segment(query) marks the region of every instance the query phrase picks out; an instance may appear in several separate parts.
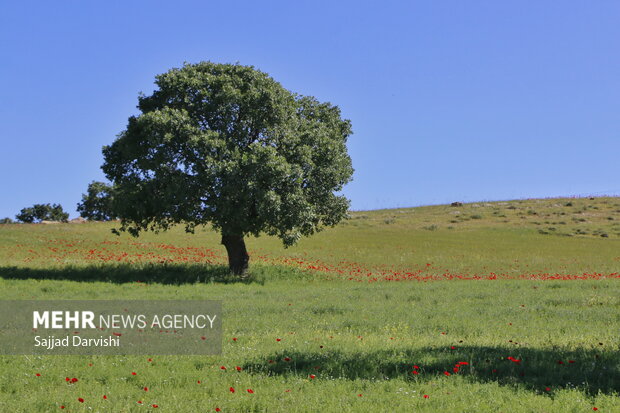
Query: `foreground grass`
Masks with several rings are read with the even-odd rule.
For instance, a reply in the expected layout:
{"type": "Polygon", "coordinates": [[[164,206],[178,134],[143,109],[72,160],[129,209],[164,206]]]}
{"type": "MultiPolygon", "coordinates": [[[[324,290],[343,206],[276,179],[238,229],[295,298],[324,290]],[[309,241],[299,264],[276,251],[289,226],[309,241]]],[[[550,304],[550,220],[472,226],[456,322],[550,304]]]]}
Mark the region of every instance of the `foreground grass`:
{"type": "Polygon", "coordinates": [[[448,281],[428,283],[353,284],[340,281],[322,282],[281,280],[283,273],[261,284],[255,283],[161,285],[162,284],[0,280],[3,298],[36,299],[222,299],[224,304],[225,328],[222,356],[90,356],[5,356],[0,358],[0,411],[54,411],[63,405],[71,411],[140,411],[154,404],[167,411],[213,411],[217,406],[224,411],[502,411],[586,411],[596,407],[603,411],[618,411],[620,371],[618,334],[620,285],[616,280],[580,281],[448,281]],[[455,374],[452,369],[460,361],[468,362],[455,374]],[[79,378],[76,384],[67,384],[64,377],[79,378]],[[420,367],[418,375],[412,374],[414,364],[420,367]],[[521,360],[518,364],[506,358],[521,360]]]}
{"type": "Polygon", "coordinates": [[[57,225],[9,225],[0,227],[0,299],[222,299],[225,313],[223,351],[221,356],[109,356],[77,357],[0,356],[0,411],[81,411],[141,411],[154,409],[166,411],[320,411],[575,412],[620,410],[620,337],[620,283],[614,278],[565,281],[508,279],[469,281],[459,280],[427,282],[349,282],[351,270],[363,269],[377,275],[391,269],[400,271],[420,269],[429,274],[484,274],[492,272],[514,275],[544,272],[567,274],[618,272],[620,241],[613,232],[615,199],[515,201],[515,208],[523,208],[524,220],[510,204],[451,207],[445,206],[357,213],[345,224],[304,241],[295,249],[283,250],[275,239],[251,239],[253,278],[242,283],[230,278],[219,264],[225,259],[216,235],[206,230],[190,237],[180,230],[134,239],[109,235],[112,224],[57,225]],[[536,202],[538,217],[575,209],[575,202],[583,202],[588,211],[603,211],[603,216],[589,219],[594,230],[571,236],[540,233],[527,212],[536,202]],[[450,224],[454,211],[470,214],[467,209],[482,211],[481,217],[450,224]],[[77,383],[67,384],[65,377],[78,378],[77,383]],[[606,232],[608,237],[593,234],[598,228],[606,232]],[[492,215],[497,207],[506,217],[492,215]]]}

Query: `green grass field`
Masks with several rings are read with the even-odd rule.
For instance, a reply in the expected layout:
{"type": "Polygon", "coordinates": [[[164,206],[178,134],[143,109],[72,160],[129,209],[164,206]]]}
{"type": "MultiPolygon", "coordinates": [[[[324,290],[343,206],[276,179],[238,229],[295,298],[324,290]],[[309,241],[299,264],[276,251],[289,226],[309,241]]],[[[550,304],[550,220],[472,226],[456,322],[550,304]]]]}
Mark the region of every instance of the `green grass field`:
{"type": "Polygon", "coordinates": [[[61,411],[105,411],[238,412],[393,412],[553,412],[620,411],[620,198],[579,198],[511,201],[359,212],[352,212],[349,220],[285,250],[276,238],[249,238],[252,278],[240,282],[225,274],[225,252],[216,233],[206,229],[189,236],[180,227],[163,234],[146,234],[138,239],[110,234],[115,223],[0,225],[0,290],[3,299],[222,299],[225,312],[222,356],[0,356],[0,412],[61,411]],[[79,379],[67,384],[66,377],[79,379]]]}

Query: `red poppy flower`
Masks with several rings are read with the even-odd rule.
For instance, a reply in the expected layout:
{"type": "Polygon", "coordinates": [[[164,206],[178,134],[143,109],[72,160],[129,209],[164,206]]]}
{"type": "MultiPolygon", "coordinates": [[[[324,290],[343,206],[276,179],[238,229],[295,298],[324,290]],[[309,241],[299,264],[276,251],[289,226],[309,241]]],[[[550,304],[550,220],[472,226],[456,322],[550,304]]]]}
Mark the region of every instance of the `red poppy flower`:
{"type": "Polygon", "coordinates": [[[60,409],[65,409],[65,407],[66,406],[62,405],[61,404],[60,409]]]}
{"type": "Polygon", "coordinates": [[[71,381],[71,383],[75,383],[79,381],[78,380],[77,378],[72,378],[71,381]]]}
{"type": "Polygon", "coordinates": [[[206,337],[205,336],[201,336],[201,338],[202,340],[206,340],[206,337]]]}
{"type": "Polygon", "coordinates": [[[309,377],[310,379],[314,379],[316,376],[314,374],[310,374],[309,377]]]}
{"type": "Polygon", "coordinates": [[[416,365],[414,365],[413,368],[415,369],[419,369],[420,367],[416,365]]]}
{"type": "Polygon", "coordinates": [[[196,382],[199,384],[201,384],[201,381],[199,380],[196,382]]]}
{"type": "Polygon", "coordinates": [[[452,351],[453,350],[457,348],[455,346],[451,346],[452,351]]]}
{"type": "Polygon", "coordinates": [[[216,407],[215,410],[217,412],[221,412],[221,409],[218,407],[216,407]]]}
{"type": "Polygon", "coordinates": [[[497,369],[493,369],[492,372],[493,373],[497,373],[497,369]]]}
{"type": "Polygon", "coordinates": [[[447,372],[449,371],[444,371],[444,373],[443,374],[447,376],[451,376],[451,373],[447,372]]]}
{"type": "Polygon", "coordinates": [[[458,373],[459,369],[458,367],[454,367],[453,370],[454,373],[458,373]]]}
{"type": "Polygon", "coordinates": [[[414,371],[413,369],[412,374],[417,375],[419,374],[419,372],[415,370],[414,371]]]}
{"type": "Polygon", "coordinates": [[[39,377],[42,375],[40,373],[36,373],[35,376],[39,377]]]}
{"type": "Polygon", "coordinates": [[[105,395],[103,395],[103,399],[106,400],[107,400],[107,396],[105,395]]]}
{"type": "Polygon", "coordinates": [[[222,370],[226,370],[226,367],[225,366],[221,366],[220,369],[222,370]]]}
{"type": "Polygon", "coordinates": [[[285,357],[284,360],[288,362],[289,361],[292,359],[288,357],[285,357]]]}
{"type": "Polygon", "coordinates": [[[148,391],[148,387],[144,387],[144,389],[143,387],[144,391],[148,391]]]}
{"type": "Polygon", "coordinates": [[[238,366],[236,366],[236,370],[238,371],[242,371],[242,368],[238,366]]]}
{"type": "Polygon", "coordinates": [[[69,382],[71,379],[68,377],[66,377],[65,381],[66,379],[66,382],[69,382]]]}
{"type": "Polygon", "coordinates": [[[545,391],[549,391],[552,389],[550,387],[546,387],[545,390],[545,391]]]}
{"type": "Polygon", "coordinates": [[[136,372],[132,372],[131,375],[135,375],[134,376],[138,374],[136,372]]]}
{"type": "Polygon", "coordinates": [[[560,360],[558,360],[557,363],[558,364],[562,365],[563,363],[564,365],[564,362],[560,360]]]}
{"type": "Polygon", "coordinates": [[[80,403],[84,403],[84,399],[80,397],[79,399],[78,397],[78,400],[80,403]]]}
{"type": "Polygon", "coordinates": [[[457,364],[462,365],[469,365],[469,363],[467,362],[461,361],[457,364]]]}
{"type": "Polygon", "coordinates": [[[425,395],[422,396],[426,399],[430,398],[429,397],[429,396],[425,394],[425,395]]]}
{"type": "Polygon", "coordinates": [[[568,362],[571,364],[575,363],[575,360],[569,360],[568,362]]]}
{"type": "Polygon", "coordinates": [[[156,404],[152,404],[153,409],[154,408],[158,408],[159,406],[156,404]]]}
{"type": "Polygon", "coordinates": [[[232,338],[233,341],[237,341],[237,338],[235,337],[232,338]]]}
{"type": "Polygon", "coordinates": [[[597,407],[593,407],[592,409],[593,411],[597,411],[599,409],[597,407]]]}
{"type": "Polygon", "coordinates": [[[138,404],[142,404],[142,401],[138,400],[140,401],[137,401],[138,404]]]}
{"type": "Polygon", "coordinates": [[[252,394],[255,392],[251,389],[247,389],[247,392],[251,394],[252,394]]]}
{"type": "Polygon", "coordinates": [[[235,393],[235,389],[232,387],[229,388],[229,389],[231,393],[235,393]]]}
{"type": "Polygon", "coordinates": [[[148,362],[152,362],[152,358],[150,358],[149,357],[148,362]]]}
{"type": "Polygon", "coordinates": [[[276,338],[276,341],[279,342],[282,340],[280,338],[276,338]]]}

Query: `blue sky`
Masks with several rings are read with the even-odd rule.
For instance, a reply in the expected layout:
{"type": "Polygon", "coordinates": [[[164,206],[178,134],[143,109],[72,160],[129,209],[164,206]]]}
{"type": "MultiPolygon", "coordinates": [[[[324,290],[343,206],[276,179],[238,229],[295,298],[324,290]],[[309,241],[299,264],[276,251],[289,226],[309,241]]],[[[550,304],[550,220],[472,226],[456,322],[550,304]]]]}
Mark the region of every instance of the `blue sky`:
{"type": "Polygon", "coordinates": [[[186,62],[206,60],[253,65],[271,75],[288,89],[337,104],[354,125],[348,148],[356,170],[353,182],[344,189],[355,210],[467,201],[490,200],[567,195],[620,194],[620,52],[620,1],[529,1],[275,2],[179,1],[37,2],[3,1],[0,6],[0,216],[13,217],[21,208],[36,203],[60,203],[75,217],[75,206],[91,180],[103,180],[101,147],[112,142],[136,109],[138,92],[152,93],[154,76],[186,62]]]}

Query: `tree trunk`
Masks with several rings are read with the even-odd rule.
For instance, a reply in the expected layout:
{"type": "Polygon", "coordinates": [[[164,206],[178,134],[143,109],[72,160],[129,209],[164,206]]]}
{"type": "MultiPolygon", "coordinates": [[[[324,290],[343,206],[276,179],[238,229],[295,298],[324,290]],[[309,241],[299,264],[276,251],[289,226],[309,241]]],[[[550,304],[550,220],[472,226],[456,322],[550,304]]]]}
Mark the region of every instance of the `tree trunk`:
{"type": "Polygon", "coordinates": [[[245,276],[247,273],[249,265],[249,256],[247,252],[243,236],[226,235],[222,235],[221,244],[224,245],[227,251],[229,263],[229,268],[232,273],[236,275],[245,276]]]}

